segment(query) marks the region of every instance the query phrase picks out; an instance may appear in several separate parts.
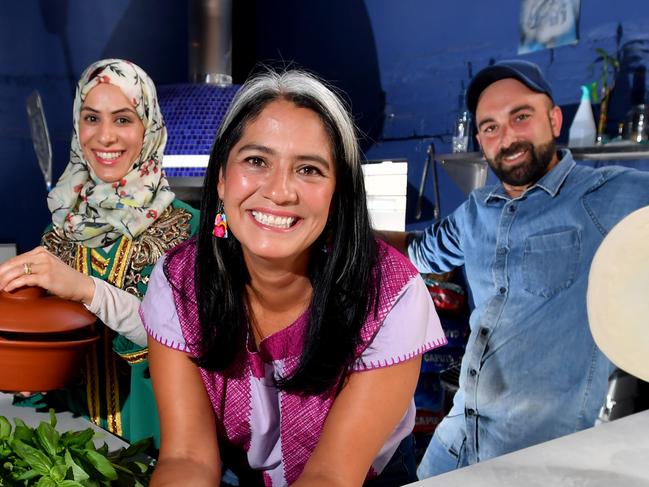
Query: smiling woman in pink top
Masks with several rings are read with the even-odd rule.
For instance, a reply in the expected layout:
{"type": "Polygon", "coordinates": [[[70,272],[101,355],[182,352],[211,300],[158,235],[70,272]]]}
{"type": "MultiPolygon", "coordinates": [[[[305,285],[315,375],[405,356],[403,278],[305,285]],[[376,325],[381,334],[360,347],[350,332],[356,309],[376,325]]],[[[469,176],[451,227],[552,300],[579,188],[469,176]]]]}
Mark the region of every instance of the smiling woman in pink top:
{"type": "Polygon", "coordinates": [[[268,71],[251,79],[241,87],[219,129],[205,178],[199,236],[166,255],[153,272],[149,292],[140,310],[149,338],[151,372],[161,418],[162,446],[152,485],[218,485],[224,468],[232,469],[244,486],[398,486],[416,479],[411,433],[414,422],[414,394],[422,353],[446,342],[426,287],[414,268],[397,251],[374,239],[369,220],[356,134],[350,115],[338,96],[319,79],[295,69],[281,73],[268,71]]]}

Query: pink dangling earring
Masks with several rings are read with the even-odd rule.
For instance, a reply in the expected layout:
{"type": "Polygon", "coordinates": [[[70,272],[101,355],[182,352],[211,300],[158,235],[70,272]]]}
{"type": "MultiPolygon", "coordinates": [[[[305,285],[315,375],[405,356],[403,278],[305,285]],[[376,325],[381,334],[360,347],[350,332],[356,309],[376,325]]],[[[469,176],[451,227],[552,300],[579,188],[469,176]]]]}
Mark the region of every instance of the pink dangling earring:
{"type": "Polygon", "coordinates": [[[224,212],[224,206],[222,200],[218,207],[214,225],[213,233],[214,237],[221,238],[228,238],[227,218],[224,212]]]}

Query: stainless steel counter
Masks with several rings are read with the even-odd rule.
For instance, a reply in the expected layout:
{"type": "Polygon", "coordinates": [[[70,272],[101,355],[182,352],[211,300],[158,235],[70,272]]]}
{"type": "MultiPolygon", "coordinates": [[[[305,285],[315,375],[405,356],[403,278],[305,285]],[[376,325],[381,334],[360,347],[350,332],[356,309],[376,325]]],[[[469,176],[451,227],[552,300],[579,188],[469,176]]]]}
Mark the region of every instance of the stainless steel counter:
{"type": "Polygon", "coordinates": [[[649,411],[644,411],[592,428],[439,476],[409,484],[413,487],[469,487],[473,486],[490,487],[533,487],[537,486],[568,487],[649,487],[649,411]]]}

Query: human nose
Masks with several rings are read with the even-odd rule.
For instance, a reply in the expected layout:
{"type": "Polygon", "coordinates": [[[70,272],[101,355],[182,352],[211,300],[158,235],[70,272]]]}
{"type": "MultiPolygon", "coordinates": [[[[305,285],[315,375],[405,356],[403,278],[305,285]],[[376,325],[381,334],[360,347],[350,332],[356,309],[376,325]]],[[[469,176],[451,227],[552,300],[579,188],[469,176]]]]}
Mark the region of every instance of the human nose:
{"type": "Polygon", "coordinates": [[[501,148],[509,148],[513,143],[517,141],[517,135],[514,129],[508,124],[504,124],[501,129],[501,148]]]}
{"type": "Polygon", "coordinates": [[[292,173],[290,171],[279,168],[274,168],[270,173],[265,183],[264,192],[264,196],[277,205],[281,205],[295,202],[297,198],[297,194],[292,173]]]}
{"type": "Polygon", "coordinates": [[[103,121],[99,127],[99,136],[98,138],[100,143],[104,145],[109,145],[116,141],[117,137],[113,126],[110,122],[103,121]]]}

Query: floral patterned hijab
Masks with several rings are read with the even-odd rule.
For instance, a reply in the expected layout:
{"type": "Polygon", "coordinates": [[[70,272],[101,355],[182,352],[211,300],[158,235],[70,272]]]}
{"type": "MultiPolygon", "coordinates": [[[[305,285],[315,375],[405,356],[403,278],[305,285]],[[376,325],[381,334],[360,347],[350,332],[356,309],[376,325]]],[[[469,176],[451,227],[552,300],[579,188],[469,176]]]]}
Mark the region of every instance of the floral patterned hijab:
{"type": "Polygon", "coordinates": [[[123,235],[133,239],[150,226],[175,198],[162,171],[162,158],[167,138],[167,133],[159,106],[154,83],[142,69],[130,62],[118,59],[104,59],[94,63],[85,70],[78,83],[73,108],[73,131],[69,163],[56,185],[48,195],[48,203],[55,229],[63,234],[67,239],[91,248],[108,246],[123,235]],[[119,87],[131,102],[144,126],[143,146],[140,154],[127,174],[118,182],[106,183],[95,174],[82,152],[79,137],[79,121],[81,108],[90,90],[101,83],[108,83],[119,87]]]}

